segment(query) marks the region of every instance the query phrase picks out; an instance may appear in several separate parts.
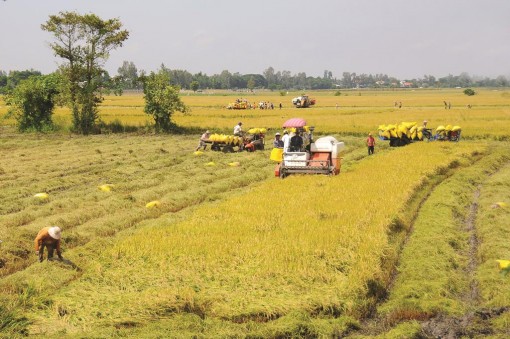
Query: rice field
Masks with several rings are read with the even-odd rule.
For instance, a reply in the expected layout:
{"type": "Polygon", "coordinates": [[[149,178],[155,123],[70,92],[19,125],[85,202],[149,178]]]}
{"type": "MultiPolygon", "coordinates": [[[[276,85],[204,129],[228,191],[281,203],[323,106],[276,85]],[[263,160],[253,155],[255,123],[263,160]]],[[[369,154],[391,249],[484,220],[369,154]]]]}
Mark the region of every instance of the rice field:
{"type": "MultiPolygon", "coordinates": [[[[376,337],[447,336],[454,332],[433,332],[447,327],[469,337],[488,332],[501,337],[508,335],[510,279],[499,273],[494,260],[510,258],[507,240],[509,208],[493,208],[494,202],[508,202],[508,127],[510,112],[506,91],[480,90],[476,97],[467,97],[459,90],[420,90],[412,91],[342,91],[340,96],[324,92],[316,93],[317,108],[299,110],[289,107],[293,92],[281,97],[279,93],[250,94],[250,101],[282,101],[284,109],[232,111],[223,108],[237,94],[213,93],[183,95],[183,100],[193,109],[190,115],[175,115],[175,121],[181,126],[227,132],[240,120],[247,127],[267,127],[271,137],[285,119],[301,115],[321,134],[331,134],[347,144],[340,176],[291,176],[282,181],[273,177],[274,164],[269,160],[270,146],[263,151],[226,154],[208,151],[196,157],[193,153],[200,135],[109,134],[86,137],[63,133],[18,135],[4,119],[0,143],[0,336],[119,337],[376,337]],[[384,141],[377,141],[375,156],[367,156],[363,136],[381,123],[428,119],[430,126],[449,123],[463,126],[461,142],[423,142],[390,149],[384,141]],[[32,240],[39,229],[54,223],[62,227],[65,262],[37,262],[32,240]],[[464,320],[476,324],[461,329],[454,326],[464,320]],[[47,192],[48,200],[37,200],[33,194],[47,192]],[[442,100],[452,101],[452,109],[444,110],[442,100]],[[98,189],[103,184],[113,185],[109,193],[98,189]],[[394,100],[404,103],[400,109],[393,106],[394,100]],[[147,203],[156,201],[157,207],[147,209],[147,203]],[[481,311],[487,318],[476,318],[481,311]]],[[[106,98],[101,109],[102,119],[134,126],[148,125],[141,94],[106,98]]],[[[64,109],[55,113],[56,120],[65,124],[66,114],[64,109]]]]}
{"type": "MultiPolygon", "coordinates": [[[[186,92],[182,95],[182,101],[192,109],[190,114],[175,113],[173,119],[179,126],[194,128],[208,128],[217,132],[230,131],[241,119],[247,128],[262,126],[275,129],[281,127],[282,122],[297,115],[306,119],[314,124],[319,132],[324,134],[339,133],[362,135],[374,130],[381,124],[393,124],[405,121],[415,121],[419,123],[425,119],[429,121],[429,126],[434,128],[440,125],[460,125],[463,129],[463,136],[470,139],[484,139],[507,140],[510,127],[510,90],[477,89],[475,96],[466,96],[461,89],[443,89],[431,90],[418,89],[414,90],[372,91],[366,90],[340,90],[340,95],[336,96],[334,91],[313,92],[308,95],[317,99],[317,104],[309,109],[295,109],[291,103],[292,98],[302,93],[291,92],[283,96],[278,92],[207,92],[195,94],[186,92]],[[227,110],[226,106],[240,96],[255,104],[261,101],[269,101],[275,104],[275,110],[227,110]],[[451,103],[451,109],[444,109],[443,100],[451,103]],[[402,102],[402,108],[395,107],[394,102],[402,102]],[[281,110],[276,107],[281,102],[283,106],[281,110]]],[[[100,119],[108,124],[118,119],[123,125],[143,128],[154,123],[143,111],[144,103],[142,93],[119,96],[106,96],[100,108],[100,119]]],[[[71,123],[69,111],[64,108],[58,108],[53,116],[56,123],[64,129],[68,129],[71,123]]],[[[0,119],[0,125],[14,125],[14,119],[2,120],[0,119]]],[[[5,105],[0,101],[0,118],[6,111],[5,105]]]]}

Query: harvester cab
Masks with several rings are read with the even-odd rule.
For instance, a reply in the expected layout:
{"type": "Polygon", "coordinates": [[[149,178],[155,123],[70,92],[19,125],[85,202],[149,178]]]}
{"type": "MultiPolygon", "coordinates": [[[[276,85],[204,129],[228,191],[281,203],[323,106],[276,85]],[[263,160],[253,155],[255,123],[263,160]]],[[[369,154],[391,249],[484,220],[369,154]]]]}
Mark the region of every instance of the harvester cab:
{"type": "Polygon", "coordinates": [[[322,137],[316,140],[313,139],[314,126],[308,127],[303,119],[290,119],[284,124],[284,128],[294,128],[294,134],[305,133],[305,141],[301,149],[297,150],[291,147],[291,142],[286,142],[283,149],[273,149],[271,159],[279,162],[275,169],[275,177],[285,178],[288,174],[318,174],[335,175],[339,174],[341,165],[341,159],[340,154],[345,147],[344,143],[337,141],[334,137],[330,136],[322,137]]]}

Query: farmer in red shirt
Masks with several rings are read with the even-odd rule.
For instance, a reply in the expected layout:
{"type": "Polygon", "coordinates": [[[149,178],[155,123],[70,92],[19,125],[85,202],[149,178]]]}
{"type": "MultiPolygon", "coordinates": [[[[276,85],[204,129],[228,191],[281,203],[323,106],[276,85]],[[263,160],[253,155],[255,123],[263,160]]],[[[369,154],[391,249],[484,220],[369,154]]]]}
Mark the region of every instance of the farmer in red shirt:
{"type": "Polygon", "coordinates": [[[366,141],[368,149],[368,155],[370,155],[374,153],[375,140],[370,132],[366,141]]]}

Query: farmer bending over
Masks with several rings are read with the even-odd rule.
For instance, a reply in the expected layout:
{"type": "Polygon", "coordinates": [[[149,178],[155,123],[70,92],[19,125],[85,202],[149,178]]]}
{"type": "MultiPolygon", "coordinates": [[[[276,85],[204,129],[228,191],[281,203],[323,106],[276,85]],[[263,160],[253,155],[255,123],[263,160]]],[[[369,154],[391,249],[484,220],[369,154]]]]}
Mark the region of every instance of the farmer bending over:
{"type": "Polygon", "coordinates": [[[45,227],[39,231],[34,241],[35,245],[35,249],[38,254],[40,263],[43,259],[44,248],[46,247],[48,251],[47,259],[49,260],[53,258],[53,254],[55,249],[56,249],[58,257],[62,260],[61,247],[60,248],[61,238],[61,229],[56,226],[50,227],[45,227]]]}

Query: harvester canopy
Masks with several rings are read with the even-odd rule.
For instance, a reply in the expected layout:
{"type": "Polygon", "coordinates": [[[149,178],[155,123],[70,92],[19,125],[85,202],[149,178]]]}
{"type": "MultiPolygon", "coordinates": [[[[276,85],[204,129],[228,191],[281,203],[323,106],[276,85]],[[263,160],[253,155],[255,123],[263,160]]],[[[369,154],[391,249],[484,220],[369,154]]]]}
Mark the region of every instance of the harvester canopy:
{"type": "Polygon", "coordinates": [[[283,128],[294,128],[303,127],[307,125],[305,120],[301,118],[293,118],[288,120],[283,124],[283,128]]]}

